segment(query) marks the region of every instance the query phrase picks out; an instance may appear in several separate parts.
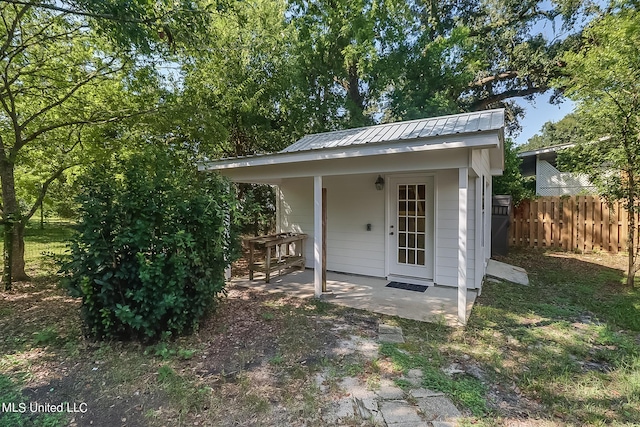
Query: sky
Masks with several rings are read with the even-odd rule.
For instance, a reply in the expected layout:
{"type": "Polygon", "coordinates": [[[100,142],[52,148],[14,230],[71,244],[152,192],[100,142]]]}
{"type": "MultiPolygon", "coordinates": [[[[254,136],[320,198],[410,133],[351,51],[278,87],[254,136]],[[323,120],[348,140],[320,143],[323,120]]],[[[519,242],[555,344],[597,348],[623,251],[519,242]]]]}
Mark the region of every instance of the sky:
{"type": "MultiPolygon", "coordinates": [[[[548,102],[551,95],[551,90],[548,93],[539,95],[532,101],[528,101],[522,98],[515,100],[525,109],[526,113],[525,118],[521,121],[522,131],[518,136],[514,137],[517,145],[525,144],[533,135],[539,132],[543,125],[548,121],[557,122],[565,116],[573,111],[575,103],[567,99],[562,103],[558,105],[553,105],[548,102]]],[[[576,29],[574,28],[563,28],[561,18],[557,17],[553,25],[544,20],[532,27],[532,33],[540,33],[548,40],[554,40],[563,39],[576,29]]],[[[578,19],[574,25],[581,26],[585,26],[592,17],[583,17],[578,19]]],[[[544,9],[549,10],[553,7],[552,2],[547,0],[540,6],[544,9]]],[[[605,6],[605,0],[595,0],[595,3],[601,7],[605,6]]]]}
{"type": "Polygon", "coordinates": [[[549,103],[550,94],[543,94],[538,96],[532,101],[521,99],[516,100],[526,110],[525,117],[521,122],[522,131],[515,139],[517,146],[526,143],[534,134],[538,133],[544,124],[548,121],[557,122],[565,116],[573,111],[575,104],[569,100],[565,100],[562,104],[554,105],[549,103]]]}

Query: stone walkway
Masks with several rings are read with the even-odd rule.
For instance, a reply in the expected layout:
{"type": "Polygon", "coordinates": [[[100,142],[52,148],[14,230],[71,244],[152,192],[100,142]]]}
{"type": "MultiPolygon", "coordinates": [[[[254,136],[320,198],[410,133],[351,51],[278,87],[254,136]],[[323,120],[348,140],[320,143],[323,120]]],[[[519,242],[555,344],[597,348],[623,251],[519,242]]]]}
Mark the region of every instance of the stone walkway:
{"type": "MultiPolygon", "coordinates": [[[[357,377],[344,377],[337,384],[341,392],[331,403],[331,408],[322,416],[327,425],[338,425],[355,420],[368,421],[370,425],[385,427],[448,427],[457,425],[456,419],[463,415],[444,394],[432,391],[421,387],[422,371],[414,368],[401,378],[413,386],[404,391],[389,378],[381,378],[378,386],[371,388],[357,377]]],[[[360,337],[353,336],[348,340],[344,340],[342,348],[345,355],[356,353],[368,359],[373,359],[377,356],[379,344],[372,340],[360,337]]],[[[404,343],[401,328],[381,324],[379,328],[379,342],[404,343]]],[[[328,372],[320,372],[316,378],[316,383],[322,392],[327,391],[328,372]]]]}

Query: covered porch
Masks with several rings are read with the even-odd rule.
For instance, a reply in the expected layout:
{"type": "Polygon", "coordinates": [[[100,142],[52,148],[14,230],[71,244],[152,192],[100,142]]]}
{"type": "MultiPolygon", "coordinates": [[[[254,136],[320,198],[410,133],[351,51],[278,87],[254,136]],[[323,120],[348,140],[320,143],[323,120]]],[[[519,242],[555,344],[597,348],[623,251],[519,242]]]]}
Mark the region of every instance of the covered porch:
{"type": "MultiPolygon", "coordinates": [[[[389,281],[382,278],[332,272],[328,270],[326,280],[327,292],[322,294],[322,299],[333,304],[409,319],[430,322],[442,322],[451,326],[459,325],[458,306],[458,288],[434,285],[428,287],[425,292],[419,292],[386,287],[389,281]]],[[[231,285],[249,288],[267,292],[282,293],[300,298],[314,298],[314,269],[294,270],[288,274],[272,277],[269,283],[265,283],[263,275],[257,273],[252,281],[245,277],[231,279],[231,285]]],[[[470,314],[477,295],[477,290],[468,290],[466,300],[466,318],[470,314]]]]}

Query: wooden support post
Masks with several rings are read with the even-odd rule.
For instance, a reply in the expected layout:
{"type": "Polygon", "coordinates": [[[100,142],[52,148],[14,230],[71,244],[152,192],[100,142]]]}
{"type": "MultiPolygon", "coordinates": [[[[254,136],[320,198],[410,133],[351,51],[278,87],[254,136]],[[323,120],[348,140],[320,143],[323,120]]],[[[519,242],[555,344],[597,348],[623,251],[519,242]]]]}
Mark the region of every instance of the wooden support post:
{"type": "Polygon", "coordinates": [[[250,241],[249,242],[249,279],[253,281],[254,275],[253,267],[254,263],[254,242],[250,241]]]}
{"type": "Polygon", "coordinates": [[[466,325],[467,287],[467,231],[468,203],[467,199],[468,193],[468,168],[459,168],[458,196],[459,202],[458,227],[458,320],[462,325],[466,325]]]}
{"type": "Polygon", "coordinates": [[[314,179],[314,293],[317,298],[321,297],[322,293],[322,289],[323,267],[324,263],[322,250],[323,244],[322,209],[322,176],[315,176],[314,179]]]}
{"type": "Polygon", "coordinates": [[[271,256],[272,248],[273,247],[269,246],[266,249],[266,257],[265,264],[266,272],[265,270],[266,275],[265,282],[269,283],[270,279],[271,263],[271,256]]]}
{"type": "Polygon", "coordinates": [[[322,187],[322,293],[327,292],[326,283],[326,257],[327,235],[327,189],[322,187]]]}

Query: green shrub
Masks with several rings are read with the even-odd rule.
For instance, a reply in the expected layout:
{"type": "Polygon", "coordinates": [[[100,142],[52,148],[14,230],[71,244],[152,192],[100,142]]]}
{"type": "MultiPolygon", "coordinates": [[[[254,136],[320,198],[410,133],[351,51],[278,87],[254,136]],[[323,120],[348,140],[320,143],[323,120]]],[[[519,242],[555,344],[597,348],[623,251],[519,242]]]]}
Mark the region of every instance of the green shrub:
{"type": "Polygon", "coordinates": [[[99,339],[134,339],[149,341],[193,330],[206,312],[213,307],[217,295],[224,292],[224,270],[236,253],[230,218],[234,199],[229,195],[227,182],[215,175],[197,173],[194,166],[183,161],[177,154],[157,149],[150,149],[126,158],[117,158],[109,164],[93,167],[81,182],[80,203],[80,219],[75,237],[71,240],[71,259],[63,269],[69,289],[83,299],[83,315],[90,334],[99,339]]]}

